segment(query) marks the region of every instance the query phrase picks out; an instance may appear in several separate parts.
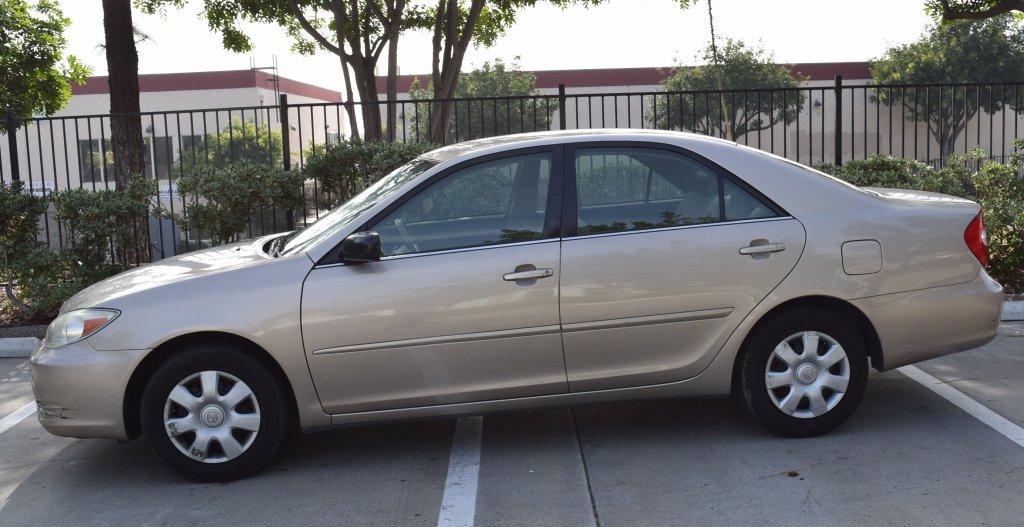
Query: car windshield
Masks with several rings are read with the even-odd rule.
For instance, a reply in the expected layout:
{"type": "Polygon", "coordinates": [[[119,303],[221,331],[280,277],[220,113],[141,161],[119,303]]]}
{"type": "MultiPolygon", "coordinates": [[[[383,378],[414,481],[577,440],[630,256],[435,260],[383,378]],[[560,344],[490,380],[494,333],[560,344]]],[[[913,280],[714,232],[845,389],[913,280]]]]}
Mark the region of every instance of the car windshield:
{"type": "Polygon", "coordinates": [[[435,165],[435,161],[418,158],[395,170],[354,197],[311,224],[288,235],[283,242],[280,254],[285,255],[301,251],[336,233],[363,212],[372,207],[409,181],[435,165]]]}

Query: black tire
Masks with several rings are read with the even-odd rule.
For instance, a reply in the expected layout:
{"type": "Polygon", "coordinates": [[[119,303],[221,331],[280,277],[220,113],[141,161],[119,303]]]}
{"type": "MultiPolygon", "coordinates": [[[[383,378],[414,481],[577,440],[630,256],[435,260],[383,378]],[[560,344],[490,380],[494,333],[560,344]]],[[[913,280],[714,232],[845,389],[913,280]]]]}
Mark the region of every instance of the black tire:
{"type": "MultiPolygon", "coordinates": [[[[863,397],[868,375],[868,359],[863,340],[852,325],[836,314],[826,310],[810,308],[797,308],[778,314],[755,331],[744,350],[740,367],[740,384],[743,404],[753,417],[771,431],[780,435],[792,437],[806,437],[819,435],[831,431],[846,421],[853,413],[863,397]],[[797,417],[783,412],[772,399],[766,384],[766,371],[775,347],[788,337],[804,331],[813,331],[825,334],[833,339],[844,349],[849,365],[849,382],[837,404],[821,415],[810,417],[797,417]]],[[[786,394],[786,388],[780,388],[781,393],[786,394]]],[[[810,403],[805,398],[801,404],[810,403]]]]}
{"type": "Polygon", "coordinates": [[[285,386],[259,361],[254,359],[244,352],[227,346],[214,344],[192,348],[175,354],[158,367],[148,382],[142,394],[140,422],[143,434],[153,450],[163,462],[186,477],[196,481],[224,481],[238,479],[251,475],[270,462],[278,450],[288,430],[288,422],[285,386]],[[258,404],[260,421],[254,438],[248,448],[235,458],[216,463],[209,463],[193,459],[183,453],[176,447],[165,428],[164,419],[165,404],[172,389],[185,379],[200,372],[210,370],[226,373],[245,383],[250,389],[258,404]]]}

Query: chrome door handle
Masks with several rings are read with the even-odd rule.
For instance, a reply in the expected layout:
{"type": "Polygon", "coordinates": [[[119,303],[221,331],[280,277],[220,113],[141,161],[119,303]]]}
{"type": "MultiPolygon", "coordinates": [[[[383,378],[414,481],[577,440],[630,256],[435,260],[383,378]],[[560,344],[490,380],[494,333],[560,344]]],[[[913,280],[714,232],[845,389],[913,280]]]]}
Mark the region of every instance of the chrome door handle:
{"type": "Polygon", "coordinates": [[[505,281],[517,281],[524,280],[539,279],[553,276],[554,272],[553,269],[547,268],[541,268],[537,269],[508,273],[502,276],[505,281]]]}
{"type": "Polygon", "coordinates": [[[740,248],[739,253],[743,255],[754,255],[774,253],[784,251],[786,248],[783,243],[771,243],[773,244],[755,245],[740,248]]]}

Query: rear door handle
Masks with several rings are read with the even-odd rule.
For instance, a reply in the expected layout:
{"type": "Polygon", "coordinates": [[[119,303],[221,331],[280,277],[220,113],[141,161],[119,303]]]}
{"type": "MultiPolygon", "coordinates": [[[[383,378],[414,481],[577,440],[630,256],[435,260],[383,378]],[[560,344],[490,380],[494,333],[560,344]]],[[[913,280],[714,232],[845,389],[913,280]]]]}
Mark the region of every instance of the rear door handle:
{"type": "Polygon", "coordinates": [[[754,255],[774,253],[784,251],[786,248],[783,243],[770,243],[772,244],[754,245],[740,248],[739,253],[743,255],[754,255]]]}
{"type": "Polygon", "coordinates": [[[547,268],[540,268],[536,269],[509,273],[502,276],[505,281],[514,281],[538,279],[545,278],[553,276],[554,272],[553,269],[547,268]]]}

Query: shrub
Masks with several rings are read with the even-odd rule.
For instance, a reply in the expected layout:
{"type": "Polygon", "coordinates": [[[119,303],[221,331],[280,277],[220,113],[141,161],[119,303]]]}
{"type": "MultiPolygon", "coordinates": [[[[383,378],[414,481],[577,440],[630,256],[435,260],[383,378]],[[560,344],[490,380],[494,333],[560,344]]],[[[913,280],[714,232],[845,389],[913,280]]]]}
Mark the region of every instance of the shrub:
{"type": "Polygon", "coordinates": [[[8,298],[29,317],[44,318],[55,313],[66,299],[88,285],[124,270],[129,264],[146,259],[147,216],[151,213],[150,201],[157,188],[154,181],[139,176],[131,179],[124,191],[74,189],[57,192],[47,197],[30,196],[16,185],[0,193],[0,215],[4,228],[0,238],[9,257],[5,263],[6,280],[16,284],[17,296],[13,295],[15,287],[8,287],[8,298]],[[52,249],[38,240],[39,229],[38,216],[51,206],[64,248],[52,249]]]}
{"type": "Polygon", "coordinates": [[[38,226],[38,218],[46,209],[46,202],[44,197],[34,195],[25,191],[23,182],[17,181],[8,186],[0,183],[0,265],[4,274],[0,279],[4,284],[4,292],[9,301],[17,307],[27,316],[32,317],[34,309],[16,294],[13,285],[17,278],[14,265],[28,256],[40,244],[37,240],[38,226]]]}
{"type": "Polygon", "coordinates": [[[97,282],[127,269],[129,265],[78,258],[75,250],[52,250],[44,246],[37,246],[22,258],[16,261],[13,266],[20,295],[27,304],[31,306],[34,315],[43,319],[56,314],[62,304],[77,292],[97,282]]]}
{"type": "Polygon", "coordinates": [[[210,165],[221,168],[237,163],[269,164],[280,163],[282,158],[283,144],[282,135],[280,131],[235,117],[223,130],[193,137],[190,143],[182,145],[179,163],[180,173],[193,173],[198,167],[210,165]]]}
{"type": "Polygon", "coordinates": [[[157,189],[156,181],[140,176],[130,179],[125,190],[89,190],[84,188],[72,189],[55,193],[52,198],[54,217],[57,222],[65,245],[69,245],[76,259],[93,264],[111,261],[123,264],[143,262],[149,258],[147,249],[148,217],[152,207],[151,200],[157,189]]]}
{"type": "Polygon", "coordinates": [[[303,170],[307,178],[318,182],[321,186],[322,202],[325,206],[330,207],[343,203],[360,192],[365,187],[375,182],[395,169],[434,148],[431,144],[412,142],[365,142],[358,140],[345,140],[338,143],[313,148],[310,152],[303,170]]]}
{"type": "Polygon", "coordinates": [[[302,208],[304,175],[299,171],[292,172],[275,165],[242,162],[220,167],[210,165],[198,167],[195,171],[179,178],[178,187],[186,203],[182,222],[183,226],[209,235],[215,243],[226,243],[235,239],[246,227],[251,218],[263,207],[277,207],[285,210],[302,208]]]}
{"type": "Polygon", "coordinates": [[[989,239],[990,263],[989,273],[1004,285],[1008,292],[1024,292],[1024,180],[1021,176],[1024,159],[1024,142],[1017,141],[1017,151],[1006,165],[987,160],[983,152],[976,150],[966,155],[951,155],[943,169],[936,170],[920,162],[878,155],[862,160],[850,161],[839,167],[825,165],[818,168],[855,185],[929,191],[958,196],[979,202],[985,213],[985,223],[989,239]]]}
{"type": "Polygon", "coordinates": [[[988,243],[990,255],[990,273],[1000,281],[1009,292],[1024,292],[1024,180],[1021,176],[1022,164],[1022,155],[1018,152],[1007,165],[991,162],[982,164],[974,180],[979,200],[984,208],[985,213],[984,220],[989,239],[988,243]]]}

